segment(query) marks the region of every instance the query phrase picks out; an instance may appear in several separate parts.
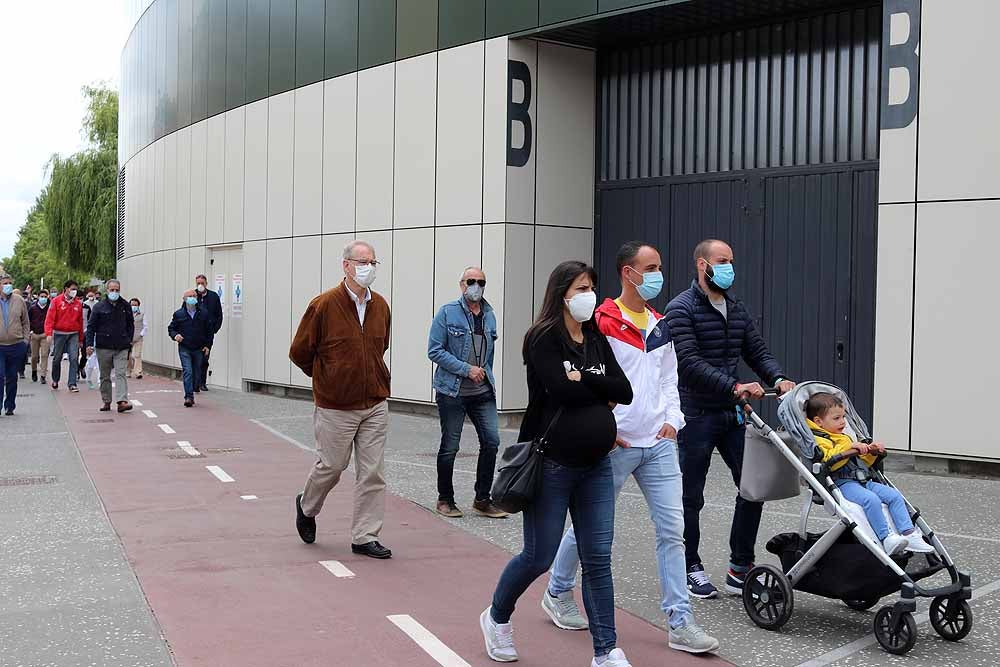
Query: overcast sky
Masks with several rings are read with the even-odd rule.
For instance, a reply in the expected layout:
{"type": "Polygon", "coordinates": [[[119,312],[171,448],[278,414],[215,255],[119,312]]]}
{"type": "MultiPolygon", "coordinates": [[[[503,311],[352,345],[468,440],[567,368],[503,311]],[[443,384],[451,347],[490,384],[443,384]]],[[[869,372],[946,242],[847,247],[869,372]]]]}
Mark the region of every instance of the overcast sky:
{"type": "Polygon", "coordinates": [[[0,0],[0,72],[5,93],[0,108],[0,258],[11,255],[20,228],[44,181],[44,167],[52,153],[71,154],[84,145],[80,130],[85,107],[80,90],[83,85],[105,81],[117,89],[120,66],[119,59],[128,28],[123,0],[0,0]]]}

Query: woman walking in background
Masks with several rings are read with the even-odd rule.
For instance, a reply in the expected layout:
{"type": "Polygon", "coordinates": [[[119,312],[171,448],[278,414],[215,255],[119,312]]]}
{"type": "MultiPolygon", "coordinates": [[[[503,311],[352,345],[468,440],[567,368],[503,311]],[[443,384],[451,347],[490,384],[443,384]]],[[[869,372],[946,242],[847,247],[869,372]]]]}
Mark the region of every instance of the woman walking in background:
{"type": "Polygon", "coordinates": [[[569,510],[576,531],[583,570],[583,596],[595,653],[592,667],[631,667],[623,651],[616,647],[615,613],[611,561],[614,524],[614,495],[612,469],[608,455],[615,446],[616,424],[612,411],[614,404],[631,404],[632,389],[606,341],[594,324],[596,272],[584,262],[568,261],[556,266],[549,278],[541,312],[525,336],[522,355],[526,365],[529,400],[519,437],[522,442],[546,436],[542,478],[533,503],[523,512],[523,550],[509,562],[500,577],[490,606],[481,614],[480,623],[489,657],[497,662],[517,661],[510,619],[516,603],[531,583],[549,569],[557,552],[569,510]]]}
{"type": "Polygon", "coordinates": [[[142,379],[142,355],[143,341],[147,331],[144,314],[141,310],[141,301],[137,297],[130,300],[134,321],[134,331],[132,344],[128,364],[128,377],[132,378],[134,373],[136,379],[142,379]]]}

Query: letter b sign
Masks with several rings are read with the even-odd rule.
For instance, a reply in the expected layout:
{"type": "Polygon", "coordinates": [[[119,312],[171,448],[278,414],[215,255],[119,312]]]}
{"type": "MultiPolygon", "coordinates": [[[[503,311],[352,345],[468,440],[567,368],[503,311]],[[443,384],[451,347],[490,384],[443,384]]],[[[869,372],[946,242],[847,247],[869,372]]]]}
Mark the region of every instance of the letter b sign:
{"type": "Polygon", "coordinates": [[[526,165],[530,158],[532,146],[532,123],[529,111],[531,103],[532,91],[531,76],[530,71],[526,63],[514,60],[508,60],[508,74],[507,97],[508,105],[507,128],[507,166],[522,167],[526,165]],[[520,123],[523,128],[523,140],[521,147],[514,147],[513,142],[513,123],[520,123]],[[514,83],[516,79],[523,84],[523,99],[516,103],[514,99],[514,83]]]}

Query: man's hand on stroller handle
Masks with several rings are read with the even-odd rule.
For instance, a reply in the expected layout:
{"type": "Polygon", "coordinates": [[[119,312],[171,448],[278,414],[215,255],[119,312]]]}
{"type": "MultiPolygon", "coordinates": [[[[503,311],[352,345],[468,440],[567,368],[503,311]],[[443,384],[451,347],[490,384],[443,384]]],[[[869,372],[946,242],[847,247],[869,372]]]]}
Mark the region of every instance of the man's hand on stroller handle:
{"type": "Polygon", "coordinates": [[[764,397],[766,392],[762,386],[756,382],[743,384],[737,383],[734,388],[734,395],[738,398],[753,400],[758,400],[764,397]]]}

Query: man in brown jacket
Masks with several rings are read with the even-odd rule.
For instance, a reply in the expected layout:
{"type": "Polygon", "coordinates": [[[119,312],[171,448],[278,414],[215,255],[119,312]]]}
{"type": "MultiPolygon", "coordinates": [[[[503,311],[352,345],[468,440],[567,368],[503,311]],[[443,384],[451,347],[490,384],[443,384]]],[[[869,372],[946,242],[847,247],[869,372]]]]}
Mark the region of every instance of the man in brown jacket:
{"type": "Polygon", "coordinates": [[[344,248],[342,264],[345,278],[338,286],[325,292],[312,300],[301,320],[289,352],[290,360],[311,378],[315,403],[314,428],[318,458],[307,479],[303,492],[296,497],[296,527],[301,538],[306,544],[315,542],[316,520],[326,497],[336,485],[354,453],[356,472],[352,533],[352,552],[380,559],[391,558],[392,552],[377,541],[384,519],[384,446],[388,428],[388,408],[386,400],[390,392],[390,375],[383,358],[390,341],[390,311],[385,299],[368,288],[374,282],[377,262],[374,247],[363,241],[353,241],[344,248]]]}
{"type": "Polygon", "coordinates": [[[30,323],[28,315],[28,307],[20,295],[14,292],[11,276],[2,276],[0,280],[0,399],[3,399],[3,411],[6,416],[13,416],[16,406],[17,383],[19,374],[24,367],[24,360],[29,348],[30,334],[30,323]]]}

